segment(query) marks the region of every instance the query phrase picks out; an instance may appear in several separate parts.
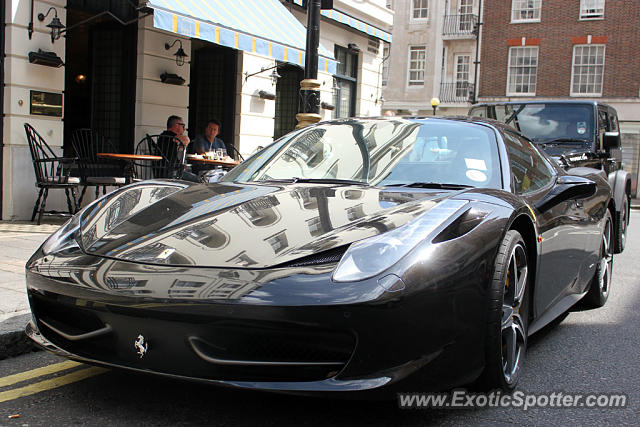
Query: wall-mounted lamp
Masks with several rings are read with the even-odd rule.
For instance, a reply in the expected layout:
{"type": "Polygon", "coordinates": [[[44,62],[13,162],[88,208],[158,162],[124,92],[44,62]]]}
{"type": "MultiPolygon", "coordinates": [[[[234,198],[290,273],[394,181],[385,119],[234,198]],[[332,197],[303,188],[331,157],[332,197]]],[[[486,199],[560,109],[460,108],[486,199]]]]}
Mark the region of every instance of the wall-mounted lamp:
{"type": "Polygon", "coordinates": [[[275,93],[269,92],[264,90],[260,90],[258,93],[258,95],[260,99],[275,100],[276,96],[275,93]]]}
{"type": "Polygon", "coordinates": [[[439,106],[440,102],[439,98],[435,97],[433,97],[430,102],[433,109],[433,115],[436,115],[436,111],[438,106],[439,106]]]}
{"type": "Polygon", "coordinates": [[[359,46],[355,43],[349,43],[347,47],[348,47],[348,49],[353,51],[355,52],[359,52],[361,50],[359,46]]]}
{"type": "Polygon", "coordinates": [[[56,40],[60,38],[61,34],[65,28],[65,27],[61,22],[57,15],[57,9],[52,6],[45,14],[39,13],[37,17],[40,22],[43,22],[52,10],[54,11],[54,16],[51,22],[46,25],[51,31],[51,38],[52,44],[56,40]]]}
{"type": "Polygon", "coordinates": [[[172,44],[166,43],[165,44],[165,50],[168,50],[173,47],[176,43],[180,44],[178,49],[174,54],[176,57],[175,61],[178,66],[183,66],[185,62],[185,60],[188,56],[183,49],[182,45],[182,41],[180,39],[176,39],[172,44]]]}
{"type": "Polygon", "coordinates": [[[161,74],[160,78],[163,83],[177,85],[182,85],[185,83],[185,79],[176,74],[172,73],[168,73],[164,72],[166,73],[161,74]]]}
{"type": "Polygon", "coordinates": [[[332,91],[334,96],[337,96],[338,92],[340,91],[341,87],[338,81],[334,76],[333,78],[333,82],[332,91]]]}
{"type": "Polygon", "coordinates": [[[245,83],[249,77],[259,74],[265,71],[272,70],[274,71],[270,74],[270,77],[273,85],[276,85],[279,78],[281,78],[277,70],[278,65],[277,65],[270,67],[266,68],[262,67],[261,70],[256,72],[252,73],[245,72],[245,83]]]}
{"type": "Polygon", "coordinates": [[[327,110],[333,110],[335,109],[335,105],[323,101],[320,105],[321,108],[327,110]]]}
{"type": "Polygon", "coordinates": [[[63,61],[55,52],[51,52],[45,51],[38,49],[37,53],[33,51],[28,53],[28,58],[30,63],[46,66],[55,67],[57,68],[63,65],[63,61]]]}

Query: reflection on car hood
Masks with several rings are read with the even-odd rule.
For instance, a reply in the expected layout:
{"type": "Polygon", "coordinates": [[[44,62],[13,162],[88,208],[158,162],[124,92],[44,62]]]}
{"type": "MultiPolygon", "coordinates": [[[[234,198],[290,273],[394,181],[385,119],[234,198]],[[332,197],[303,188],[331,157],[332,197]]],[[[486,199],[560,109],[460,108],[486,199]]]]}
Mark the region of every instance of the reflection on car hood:
{"type": "Polygon", "coordinates": [[[352,243],[358,240],[380,234],[403,225],[417,216],[429,210],[440,200],[451,195],[452,191],[435,191],[429,192],[395,188],[385,189],[353,185],[279,184],[260,184],[221,183],[208,185],[188,185],[173,183],[145,184],[126,188],[83,217],[82,239],[84,251],[93,255],[160,265],[251,268],[271,267],[352,243]]]}

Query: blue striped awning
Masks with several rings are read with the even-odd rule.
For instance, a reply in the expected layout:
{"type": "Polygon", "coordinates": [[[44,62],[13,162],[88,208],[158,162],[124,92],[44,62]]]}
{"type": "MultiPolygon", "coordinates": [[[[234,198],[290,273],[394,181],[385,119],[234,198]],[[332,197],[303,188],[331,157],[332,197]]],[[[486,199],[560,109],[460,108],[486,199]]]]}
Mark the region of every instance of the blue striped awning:
{"type": "MultiPolygon", "coordinates": [[[[254,52],[281,61],[292,63],[304,67],[306,43],[306,28],[277,0],[151,0],[148,5],[154,8],[154,27],[163,30],[189,37],[197,38],[228,47],[249,52],[254,52]]],[[[336,62],[332,54],[320,45],[319,51],[318,70],[336,74],[336,62]]]]}
{"type": "MultiPolygon", "coordinates": [[[[328,10],[321,10],[321,14],[326,17],[351,27],[367,34],[378,38],[384,41],[391,43],[392,39],[392,35],[391,34],[371,25],[339,11],[334,9],[330,9],[328,10]]],[[[293,3],[303,7],[303,0],[293,0],[293,3]]]]}

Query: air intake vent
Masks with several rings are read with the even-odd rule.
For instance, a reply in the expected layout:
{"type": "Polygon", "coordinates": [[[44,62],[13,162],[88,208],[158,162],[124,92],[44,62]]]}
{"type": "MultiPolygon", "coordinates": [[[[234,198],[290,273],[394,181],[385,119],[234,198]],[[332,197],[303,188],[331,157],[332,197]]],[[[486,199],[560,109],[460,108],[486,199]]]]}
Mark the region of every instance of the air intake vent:
{"type": "Polygon", "coordinates": [[[335,263],[339,262],[341,258],[347,250],[348,246],[342,246],[340,247],[294,260],[277,266],[278,268],[285,267],[299,267],[335,263]]]}

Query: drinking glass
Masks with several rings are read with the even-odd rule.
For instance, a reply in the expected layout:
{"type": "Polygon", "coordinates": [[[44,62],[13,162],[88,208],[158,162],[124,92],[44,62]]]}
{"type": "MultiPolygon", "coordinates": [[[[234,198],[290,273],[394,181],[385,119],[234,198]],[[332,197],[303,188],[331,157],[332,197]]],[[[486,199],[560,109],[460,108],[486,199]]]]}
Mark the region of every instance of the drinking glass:
{"type": "Polygon", "coordinates": [[[222,159],[224,157],[223,153],[223,149],[219,148],[217,149],[216,150],[216,154],[218,158],[218,159],[222,159]]]}

